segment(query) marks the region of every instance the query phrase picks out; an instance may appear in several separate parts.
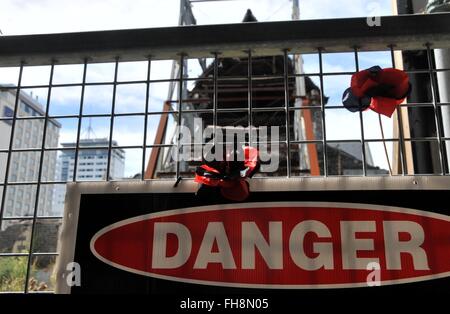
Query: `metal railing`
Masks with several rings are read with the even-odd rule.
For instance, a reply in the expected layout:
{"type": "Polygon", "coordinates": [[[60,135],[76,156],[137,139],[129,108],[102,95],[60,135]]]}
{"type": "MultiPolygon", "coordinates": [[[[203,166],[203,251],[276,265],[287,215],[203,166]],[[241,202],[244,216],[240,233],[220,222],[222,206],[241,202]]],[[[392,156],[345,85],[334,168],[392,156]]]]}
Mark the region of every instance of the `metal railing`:
{"type": "MultiPolygon", "coordinates": [[[[322,177],[329,177],[329,150],[332,144],[352,143],[357,145],[361,153],[361,176],[369,176],[367,149],[369,143],[398,143],[399,169],[393,174],[403,175],[414,174],[407,146],[422,142],[436,143],[439,167],[429,175],[449,175],[445,150],[450,138],[443,133],[441,107],[450,105],[439,101],[436,73],[450,69],[435,69],[433,62],[433,48],[450,48],[450,27],[448,14],[393,17],[384,17],[380,27],[368,27],[365,19],[279,22],[114,31],[66,34],[0,37],[0,67],[12,67],[19,72],[15,84],[0,86],[3,92],[11,91],[15,96],[13,116],[0,116],[0,123],[7,124],[11,135],[6,147],[0,148],[0,155],[4,154],[4,178],[1,187],[0,232],[4,238],[7,227],[12,225],[25,230],[24,248],[9,247],[0,252],[0,267],[7,267],[9,261],[24,268],[15,274],[16,285],[0,280],[0,292],[15,290],[27,293],[40,289],[34,282],[40,258],[57,258],[58,250],[41,252],[37,248],[37,239],[44,236],[37,227],[46,222],[61,222],[62,212],[50,214],[40,213],[42,188],[46,186],[64,188],[65,183],[80,181],[80,158],[82,151],[107,151],[105,175],[99,180],[108,181],[116,179],[112,177],[112,152],[117,149],[140,150],[140,179],[144,181],[149,151],[156,148],[173,148],[179,152],[181,148],[179,127],[174,142],[150,144],[150,118],[165,115],[172,115],[178,126],[182,124],[183,114],[211,114],[215,132],[220,114],[236,112],[246,115],[248,127],[252,127],[254,115],[263,112],[281,112],[285,116],[286,139],[279,141],[286,148],[286,172],[279,176],[284,178],[293,176],[291,148],[295,145],[320,145],[322,177]],[[395,53],[408,50],[424,50],[428,63],[428,68],[407,70],[409,74],[429,76],[432,96],[429,101],[404,103],[400,107],[405,111],[415,108],[429,108],[433,111],[435,136],[414,137],[405,135],[404,116],[398,109],[395,119],[399,135],[388,138],[367,138],[365,132],[367,124],[362,112],[358,114],[360,139],[330,139],[327,129],[329,111],[343,109],[343,105],[327,105],[325,81],[328,77],[351,75],[360,69],[360,53],[372,51],[383,51],[390,55],[392,67],[399,67],[395,53]],[[277,56],[283,58],[283,75],[273,75],[284,83],[284,106],[253,107],[253,83],[260,77],[253,75],[252,60],[266,56],[277,56]],[[210,77],[186,77],[181,65],[179,77],[151,79],[153,64],[163,60],[176,60],[182,65],[187,58],[210,58],[213,69],[210,77]],[[291,118],[297,112],[320,110],[321,138],[297,139],[291,137],[291,118]],[[290,80],[297,78],[316,77],[320,92],[318,105],[291,106],[290,80]],[[114,142],[115,120],[127,117],[140,118],[143,122],[142,144],[118,146],[114,142]],[[247,108],[220,108],[220,83],[231,79],[240,79],[247,84],[247,108]],[[210,108],[184,109],[184,82],[209,81],[213,88],[210,108]],[[65,119],[76,119],[75,145],[68,147],[49,147],[46,143],[50,122],[65,119]],[[145,85],[145,100],[142,112],[116,112],[118,87],[125,85],[145,85]],[[52,152],[74,152],[73,174],[64,179],[44,177],[45,156],[52,152]],[[150,108],[152,84],[175,82],[179,87],[176,101],[177,109],[157,111],[150,108]],[[54,88],[65,88],[80,87],[79,107],[76,113],[64,114],[50,114],[54,88]],[[107,145],[89,147],[82,143],[82,123],[89,119],[108,118],[107,145]],[[86,113],[86,88],[112,86],[110,109],[108,113],[86,113]],[[12,180],[11,175],[15,154],[35,153],[38,157],[37,175],[30,180],[12,180]],[[42,121],[42,142],[30,147],[16,147],[15,142],[19,121],[42,121]],[[23,199],[32,205],[31,215],[7,214],[9,190],[22,186],[35,188],[30,199],[23,199]],[[22,90],[46,89],[47,93],[42,114],[37,116],[25,116],[20,114],[22,90]],[[345,51],[353,56],[355,70],[330,72],[324,70],[324,55],[345,51]],[[318,70],[306,73],[288,73],[289,62],[294,54],[314,54],[318,59],[318,70]],[[54,83],[55,66],[77,63],[82,69],[82,81],[74,83],[54,83]],[[247,61],[247,74],[240,77],[219,77],[219,63],[226,58],[239,58],[247,61]],[[100,81],[87,81],[89,65],[112,61],[114,71],[112,80],[100,81]],[[48,83],[33,85],[23,84],[24,69],[40,65],[49,66],[48,83]],[[133,80],[118,80],[119,66],[130,61],[140,61],[145,70],[145,78],[133,80]]],[[[175,172],[170,179],[174,180],[185,175],[177,160],[175,172]]],[[[46,271],[49,279],[52,265],[51,260],[46,271]]],[[[53,290],[51,286],[40,290],[53,290]]]]}

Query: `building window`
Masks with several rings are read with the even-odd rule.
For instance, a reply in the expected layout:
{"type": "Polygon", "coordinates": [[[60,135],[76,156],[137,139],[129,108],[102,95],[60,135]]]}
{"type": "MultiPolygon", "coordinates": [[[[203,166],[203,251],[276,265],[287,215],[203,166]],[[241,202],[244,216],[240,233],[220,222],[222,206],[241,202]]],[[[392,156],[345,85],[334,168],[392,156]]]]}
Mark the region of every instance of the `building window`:
{"type": "MultiPolygon", "coordinates": [[[[9,118],[13,117],[14,111],[10,107],[6,106],[4,106],[3,112],[3,116],[9,118]]],[[[12,125],[12,121],[10,120],[4,120],[4,122],[10,125],[12,125]]]]}

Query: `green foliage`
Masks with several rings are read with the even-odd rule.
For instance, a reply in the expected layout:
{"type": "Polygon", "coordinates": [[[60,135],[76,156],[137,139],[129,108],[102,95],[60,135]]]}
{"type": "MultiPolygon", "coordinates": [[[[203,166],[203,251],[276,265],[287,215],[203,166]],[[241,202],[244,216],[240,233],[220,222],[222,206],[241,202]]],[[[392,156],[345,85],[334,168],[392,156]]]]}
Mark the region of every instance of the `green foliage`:
{"type": "MultiPolygon", "coordinates": [[[[25,287],[25,283],[27,263],[27,257],[0,257],[0,292],[5,292],[24,291],[25,287]]],[[[54,262],[54,257],[49,257],[44,256],[34,259],[31,268],[31,274],[28,289],[30,291],[43,291],[54,288],[56,279],[54,274],[52,273],[55,261],[54,262]],[[47,272],[48,276],[45,280],[47,282],[38,281],[33,275],[40,277],[47,272]]]]}
{"type": "Polygon", "coordinates": [[[0,259],[0,292],[11,291],[23,291],[25,286],[25,282],[27,263],[27,257],[4,257],[0,259]]]}

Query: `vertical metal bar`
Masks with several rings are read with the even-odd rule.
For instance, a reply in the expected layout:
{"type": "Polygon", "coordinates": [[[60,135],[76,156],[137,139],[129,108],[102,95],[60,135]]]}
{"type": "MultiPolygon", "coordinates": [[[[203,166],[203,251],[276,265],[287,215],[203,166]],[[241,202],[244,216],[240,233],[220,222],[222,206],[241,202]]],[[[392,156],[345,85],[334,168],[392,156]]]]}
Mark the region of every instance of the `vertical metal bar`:
{"type": "Polygon", "coordinates": [[[291,158],[290,153],[291,155],[290,138],[290,111],[289,104],[290,100],[289,89],[289,82],[288,53],[287,55],[288,50],[286,49],[282,52],[284,52],[283,56],[284,60],[284,82],[285,104],[286,132],[287,150],[287,177],[290,178],[291,176],[291,158]]]}
{"type": "Polygon", "coordinates": [[[107,168],[106,181],[110,181],[111,177],[111,165],[112,147],[114,122],[115,114],[116,91],[117,87],[118,66],[119,64],[119,57],[116,57],[115,62],[115,67],[113,87],[113,95],[112,102],[111,117],[109,135],[108,159],[107,164],[107,168]]]}
{"type": "Polygon", "coordinates": [[[218,53],[216,52],[214,53],[213,74],[213,132],[214,136],[213,140],[214,146],[217,145],[217,124],[218,116],[217,118],[218,100],[218,61],[219,63],[218,57],[218,53]]]}
{"type": "Polygon", "coordinates": [[[248,91],[248,118],[249,142],[249,146],[252,146],[252,129],[253,115],[252,104],[253,100],[252,95],[253,94],[252,87],[252,71],[253,73],[252,66],[252,51],[248,49],[248,66],[247,71],[248,71],[247,75],[248,91]]]}
{"type": "Polygon", "coordinates": [[[82,118],[84,103],[85,86],[86,82],[87,65],[88,59],[87,61],[87,57],[84,61],[83,77],[81,93],[81,97],[80,104],[78,120],[77,133],[75,152],[74,164],[73,175],[73,182],[76,182],[77,176],[78,161],[79,155],[81,130],[82,118]]]}
{"type": "Polygon", "coordinates": [[[44,123],[42,141],[40,152],[41,153],[40,157],[38,174],[37,181],[36,192],[36,196],[34,206],[33,218],[31,231],[29,251],[28,254],[28,260],[26,273],[25,288],[25,293],[28,293],[29,285],[29,281],[31,269],[31,264],[33,248],[33,245],[35,233],[38,209],[39,205],[39,200],[42,177],[42,172],[44,159],[45,145],[47,132],[47,128],[49,120],[48,115],[51,98],[51,94],[53,78],[55,61],[52,61],[51,66],[47,99],[45,112],[44,113],[45,118],[44,123]]]}
{"type": "Polygon", "coordinates": [[[4,212],[6,197],[9,179],[8,180],[9,174],[9,170],[12,157],[12,153],[11,152],[13,148],[14,140],[14,135],[17,118],[18,114],[20,99],[20,93],[22,77],[23,72],[24,62],[22,62],[19,69],[19,74],[18,81],[16,91],[16,97],[14,107],[13,118],[11,128],[11,132],[6,163],[5,175],[4,179],[1,203],[0,214],[0,227],[4,212]]]}
{"type": "Polygon", "coordinates": [[[142,164],[141,175],[141,180],[144,180],[145,175],[146,159],[146,151],[148,120],[148,110],[149,106],[150,90],[150,86],[151,64],[151,58],[149,55],[148,59],[147,70],[146,95],[145,109],[144,120],[144,127],[143,148],[142,164]]]}
{"type": "MultiPolygon", "coordinates": [[[[361,138],[362,159],[363,171],[363,176],[367,176],[367,163],[366,156],[365,143],[364,126],[363,115],[362,111],[359,111],[360,126],[361,138]]],[[[355,62],[356,72],[360,71],[359,70],[359,62],[358,51],[358,47],[354,47],[355,62]]]]}
{"type": "Polygon", "coordinates": [[[432,53],[430,43],[427,43],[426,46],[427,49],[428,67],[431,84],[431,88],[433,99],[433,106],[435,117],[436,129],[439,147],[439,152],[441,167],[441,174],[445,176],[446,170],[446,157],[444,151],[444,142],[442,138],[443,136],[443,129],[442,131],[443,124],[440,112],[440,107],[438,107],[438,99],[439,99],[437,86],[437,82],[435,76],[433,72],[432,53]]]}
{"type": "Polygon", "coordinates": [[[323,145],[323,160],[324,176],[327,177],[328,175],[328,167],[327,144],[326,134],[325,111],[324,91],[323,72],[323,61],[322,54],[323,48],[318,48],[319,62],[319,68],[320,90],[320,95],[322,126],[322,133],[323,137],[322,141],[323,145]]]}
{"type": "MultiPolygon", "coordinates": [[[[406,175],[408,171],[405,150],[404,132],[403,125],[401,110],[403,110],[399,106],[396,111],[397,113],[398,125],[399,133],[399,137],[400,153],[402,169],[402,175],[406,175]]],[[[394,47],[395,46],[391,45],[389,47],[390,49],[392,65],[393,68],[396,68],[395,58],[394,51],[394,47]]]]}
{"type": "Polygon", "coordinates": [[[179,180],[181,176],[180,173],[180,153],[181,145],[180,141],[181,135],[182,111],[183,85],[184,67],[184,64],[185,54],[181,54],[180,57],[180,69],[179,86],[178,105],[177,134],[177,150],[176,159],[177,157],[176,164],[176,180],[179,180]]]}

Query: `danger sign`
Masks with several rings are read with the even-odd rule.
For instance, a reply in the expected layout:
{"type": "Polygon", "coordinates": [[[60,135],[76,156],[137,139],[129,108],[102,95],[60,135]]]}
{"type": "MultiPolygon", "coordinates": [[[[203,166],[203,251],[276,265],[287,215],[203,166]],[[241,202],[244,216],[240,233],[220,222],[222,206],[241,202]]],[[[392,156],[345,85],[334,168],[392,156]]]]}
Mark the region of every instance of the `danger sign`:
{"type": "Polygon", "coordinates": [[[247,202],[236,203],[196,197],[196,183],[183,181],[176,189],[172,182],[130,183],[73,183],[68,188],[68,197],[61,240],[61,253],[58,261],[57,290],[62,293],[133,293],[177,295],[196,294],[204,295],[253,294],[270,296],[274,293],[291,297],[302,291],[309,290],[308,296],[321,296],[329,289],[343,296],[354,297],[354,293],[382,296],[409,291],[433,293],[448,293],[450,284],[450,219],[448,206],[442,201],[448,194],[449,181],[434,183],[418,177],[413,187],[396,183],[410,180],[402,177],[391,184],[389,179],[382,179],[387,189],[379,189],[375,180],[362,184],[353,178],[346,184],[333,185],[331,178],[324,184],[308,187],[292,180],[287,182],[268,179],[253,187],[247,202]],[[379,281],[379,287],[371,288],[368,280],[374,269],[378,273],[373,279],[379,281]],[[74,274],[79,274],[70,286],[68,278],[74,274]],[[67,265],[77,265],[77,272],[67,265]]]}
{"type": "Polygon", "coordinates": [[[297,288],[350,287],[366,285],[367,267],[372,261],[380,264],[382,285],[423,280],[450,275],[450,217],[408,209],[360,204],[330,203],[308,203],[270,202],[230,205],[208,206],[175,210],[131,218],[103,228],[91,239],[91,252],[103,262],[123,270],[143,275],[170,280],[212,285],[258,288],[297,288]],[[439,242],[433,239],[446,239],[439,242]]]}

